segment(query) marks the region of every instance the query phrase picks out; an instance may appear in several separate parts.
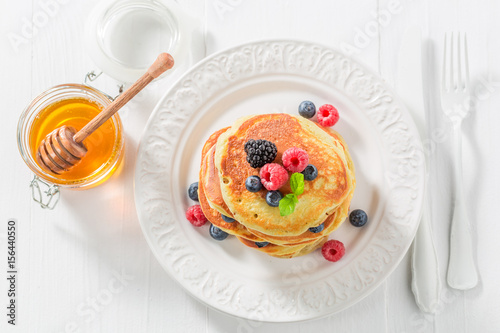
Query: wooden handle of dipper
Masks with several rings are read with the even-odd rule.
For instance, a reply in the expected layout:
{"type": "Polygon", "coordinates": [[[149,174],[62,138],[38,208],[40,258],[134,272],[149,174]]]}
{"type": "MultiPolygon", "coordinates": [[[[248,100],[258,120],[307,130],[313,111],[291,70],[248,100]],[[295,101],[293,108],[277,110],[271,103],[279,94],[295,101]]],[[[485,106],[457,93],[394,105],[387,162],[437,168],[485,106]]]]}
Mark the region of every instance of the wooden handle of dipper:
{"type": "Polygon", "coordinates": [[[105,122],[148,84],[167,70],[173,67],[174,63],[174,60],[170,54],[166,53],[162,53],[148,69],[146,73],[139,78],[136,82],[125,91],[86,125],[81,130],[77,132],[73,138],[75,142],[80,143],[85,139],[105,122]]]}

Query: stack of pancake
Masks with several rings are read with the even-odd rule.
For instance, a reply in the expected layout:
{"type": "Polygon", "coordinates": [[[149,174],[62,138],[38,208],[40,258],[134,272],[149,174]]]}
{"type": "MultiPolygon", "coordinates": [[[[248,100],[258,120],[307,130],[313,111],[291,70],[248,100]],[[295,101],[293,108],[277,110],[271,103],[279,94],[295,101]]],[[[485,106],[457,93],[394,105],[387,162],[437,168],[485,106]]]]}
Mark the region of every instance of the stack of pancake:
{"type": "MultiPolygon", "coordinates": [[[[354,167],[345,143],[339,134],[329,128],[325,128],[307,119],[286,114],[266,114],[241,118],[231,126],[213,133],[203,146],[198,193],[201,207],[205,215],[210,222],[226,232],[235,236],[244,244],[275,257],[290,258],[306,254],[322,246],[327,240],[330,233],[340,226],[347,216],[355,185],[354,167]],[[269,206],[266,202],[266,188],[254,193],[247,190],[244,182],[250,175],[259,175],[259,169],[252,168],[246,160],[245,143],[250,139],[261,139],[273,142],[277,146],[278,153],[274,163],[281,163],[282,153],[289,148],[296,147],[305,150],[309,157],[309,163],[318,168],[318,176],[312,181],[305,181],[304,192],[299,197],[293,214],[281,217],[279,208],[269,206]],[[324,229],[316,234],[308,229],[324,223],[324,229]],[[221,214],[236,220],[229,223],[223,220],[221,214]]],[[[291,193],[289,182],[278,190],[284,195],[291,193]]]]}

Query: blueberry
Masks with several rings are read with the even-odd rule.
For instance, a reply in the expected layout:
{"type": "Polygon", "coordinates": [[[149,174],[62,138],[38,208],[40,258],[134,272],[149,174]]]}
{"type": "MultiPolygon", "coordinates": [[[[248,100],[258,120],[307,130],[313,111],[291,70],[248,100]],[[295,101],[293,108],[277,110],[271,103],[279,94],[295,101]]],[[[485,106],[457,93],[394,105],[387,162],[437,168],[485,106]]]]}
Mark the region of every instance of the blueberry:
{"type": "Polygon", "coordinates": [[[352,225],[356,227],[360,227],[364,226],[367,223],[368,219],[367,215],[364,211],[360,209],[356,209],[351,212],[349,216],[349,220],[352,225]]]}
{"type": "Polygon", "coordinates": [[[234,222],[236,220],[232,218],[225,215],[221,214],[221,217],[225,222],[230,223],[234,222]]]}
{"type": "Polygon", "coordinates": [[[228,235],[229,234],[217,227],[212,224],[211,224],[209,229],[210,235],[213,239],[220,241],[221,241],[227,238],[228,235]]]}
{"type": "Polygon", "coordinates": [[[261,248],[266,246],[270,243],[268,242],[255,242],[255,245],[259,248],[261,248]]]}
{"type": "Polygon", "coordinates": [[[261,180],[259,176],[254,175],[248,177],[245,182],[246,189],[251,192],[257,192],[261,190],[262,189],[262,185],[261,180]]]}
{"type": "Polygon", "coordinates": [[[198,187],[199,183],[198,182],[194,182],[196,183],[193,183],[189,186],[188,193],[189,198],[195,201],[199,201],[198,194],[198,187]]]}
{"type": "Polygon", "coordinates": [[[298,110],[300,115],[305,118],[311,118],[315,115],[316,111],[316,108],[314,104],[310,101],[303,101],[299,106],[298,110]]]}
{"type": "Polygon", "coordinates": [[[310,164],[306,166],[306,168],[301,172],[304,176],[304,179],[310,181],[314,180],[318,175],[318,171],[316,167],[314,165],[310,164]]]}
{"type": "Polygon", "coordinates": [[[277,207],[279,206],[279,202],[283,197],[283,195],[278,191],[268,191],[266,195],[266,201],[268,205],[273,207],[277,207]]]}
{"type": "Polygon", "coordinates": [[[324,223],[316,227],[313,227],[309,228],[309,231],[313,233],[318,233],[324,230],[324,223]]]}

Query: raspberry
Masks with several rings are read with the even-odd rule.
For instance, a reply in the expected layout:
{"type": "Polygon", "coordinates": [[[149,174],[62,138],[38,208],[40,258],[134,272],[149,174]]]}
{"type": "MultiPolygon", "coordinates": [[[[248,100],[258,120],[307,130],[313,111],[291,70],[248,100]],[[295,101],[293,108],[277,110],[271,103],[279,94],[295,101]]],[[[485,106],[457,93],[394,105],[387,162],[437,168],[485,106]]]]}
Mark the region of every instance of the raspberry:
{"type": "Polygon", "coordinates": [[[261,182],[266,189],[270,191],[273,191],[278,189],[285,184],[288,180],[288,174],[284,167],[276,163],[270,163],[265,165],[261,168],[260,173],[261,182]]]}
{"type": "Polygon", "coordinates": [[[345,252],[345,248],[343,243],[337,240],[328,240],[323,246],[321,251],[324,258],[329,261],[336,262],[342,258],[344,256],[345,252]]]}
{"type": "Polygon", "coordinates": [[[194,205],[190,207],[189,207],[187,211],[186,212],[186,217],[193,226],[199,227],[203,226],[207,221],[207,219],[204,214],[202,210],[200,205],[194,205]]]}
{"type": "Polygon", "coordinates": [[[319,110],[317,114],[317,118],[320,125],[326,127],[330,127],[336,124],[339,119],[339,114],[336,108],[329,104],[325,104],[319,108],[319,110]]]}
{"type": "Polygon", "coordinates": [[[307,166],[309,162],[308,154],[303,150],[299,148],[294,147],[288,149],[283,153],[282,158],[283,165],[285,168],[287,170],[294,173],[297,172],[302,172],[307,166]]]}

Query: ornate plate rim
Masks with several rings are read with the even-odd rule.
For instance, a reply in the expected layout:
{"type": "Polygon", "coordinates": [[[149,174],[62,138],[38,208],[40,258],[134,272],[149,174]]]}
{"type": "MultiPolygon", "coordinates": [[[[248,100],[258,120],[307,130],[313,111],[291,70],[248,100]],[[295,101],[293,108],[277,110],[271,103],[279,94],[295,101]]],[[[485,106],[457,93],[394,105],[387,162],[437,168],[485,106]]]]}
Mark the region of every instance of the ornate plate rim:
{"type": "MultiPolygon", "coordinates": [[[[137,213],[143,234],[151,250],[164,270],[191,295],[206,305],[223,312],[246,319],[270,322],[296,322],[319,318],[341,311],[358,302],[376,289],[394,270],[402,260],[409,248],[415,235],[420,220],[424,193],[425,175],[423,160],[423,150],[419,135],[411,117],[405,106],[383,79],[359,62],[332,48],[315,43],[297,40],[279,40],[273,39],[249,42],[223,50],[206,57],[189,70],[170,87],[156,105],[148,121],[140,141],[135,165],[134,188],[134,196],[137,213]],[[155,183],[144,184],[141,180],[145,177],[144,160],[146,141],[153,136],[148,130],[154,125],[154,120],[164,105],[175,106],[176,92],[187,87],[191,77],[203,74],[204,68],[223,59],[227,60],[235,51],[261,47],[270,51],[279,51],[279,46],[295,48],[302,47],[301,53],[307,48],[322,52],[321,57],[326,58],[330,56],[337,57],[353,68],[345,82],[355,73],[360,71],[370,78],[374,87],[380,89],[378,97],[366,100],[376,111],[386,110],[385,114],[369,115],[380,128],[390,129],[399,135],[403,135],[404,142],[392,142],[392,157],[400,162],[385,176],[393,186],[392,197],[396,203],[389,200],[387,207],[392,219],[388,223],[386,232],[402,232],[397,227],[408,226],[403,238],[391,238],[404,240],[393,254],[389,249],[385,249],[390,259],[378,256],[379,264],[386,267],[377,269],[378,278],[374,281],[363,281],[362,276],[354,276],[355,272],[347,272],[343,269],[342,274],[354,279],[346,284],[331,283],[326,283],[334,299],[334,305],[339,298],[342,302],[340,307],[327,304],[327,310],[311,314],[306,311],[298,315],[296,313],[285,318],[273,318],[271,310],[281,307],[268,296],[264,310],[259,304],[253,312],[243,311],[241,306],[235,309],[215,303],[213,298],[197,294],[194,285],[188,286],[182,277],[180,271],[175,271],[176,261],[183,261],[179,269],[198,269],[197,265],[184,268],[190,259],[184,260],[188,255],[183,253],[172,262],[168,263],[164,260],[158,247],[169,247],[167,251],[179,251],[179,249],[164,242],[160,244],[164,234],[156,235],[157,239],[152,238],[156,229],[168,233],[174,232],[173,228],[165,228],[163,220],[150,227],[147,221],[153,221],[151,211],[145,212],[145,202],[162,200],[166,198],[150,198],[145,201],[145,188],[150,187],[155,183]],[[408,204],[405,200],[411,200],[413,212],[410,217],[402,210],[401,203],[408,204]],[[358,291],[349,300],[348,292],[358,291]],[[415,178],[414,182],[409,182],[410,175],[415,178]],[[395,155],[403,151],[404,157],[395,155]]],[[[238,73],[242,77],[235,77],[233,73],[223,73],[227,80],[246,79],[245,73],[238,73]]],[[[283,72],[278,71],[274,73],[289,74],[296,74],[283,64],[283,72]]],[[[359,269],[364,269],[359,255],[354,262],[360,264],[359,269]]],[[[301,63],[292,64],[295,71],[300,71],[301,63]]],[[[265,71],[265,64],[257,64],[258,58],[254,53],[255,58],[254,66],[262,65],[265,71]]],[[[161,165],[151,165],[160,173],[161,165]]],[[[169,145],[174,145],[179,142],[164,141],[169,145]]],[[[318,69],[321,58],[314,64],[318,69]]],[[[297,299],[298,295],[293,295],[292,303],[297,299]]],[[[224,288],[223,293],[227,294],[228,290],[224,288]]],[[[284,306],[280,310],[288,311],[284,306]]],[[[173,116],[172,120],[180,120],[173,116]]],[[[169,125],[176,124],[170,121],[169,125]]]]}

